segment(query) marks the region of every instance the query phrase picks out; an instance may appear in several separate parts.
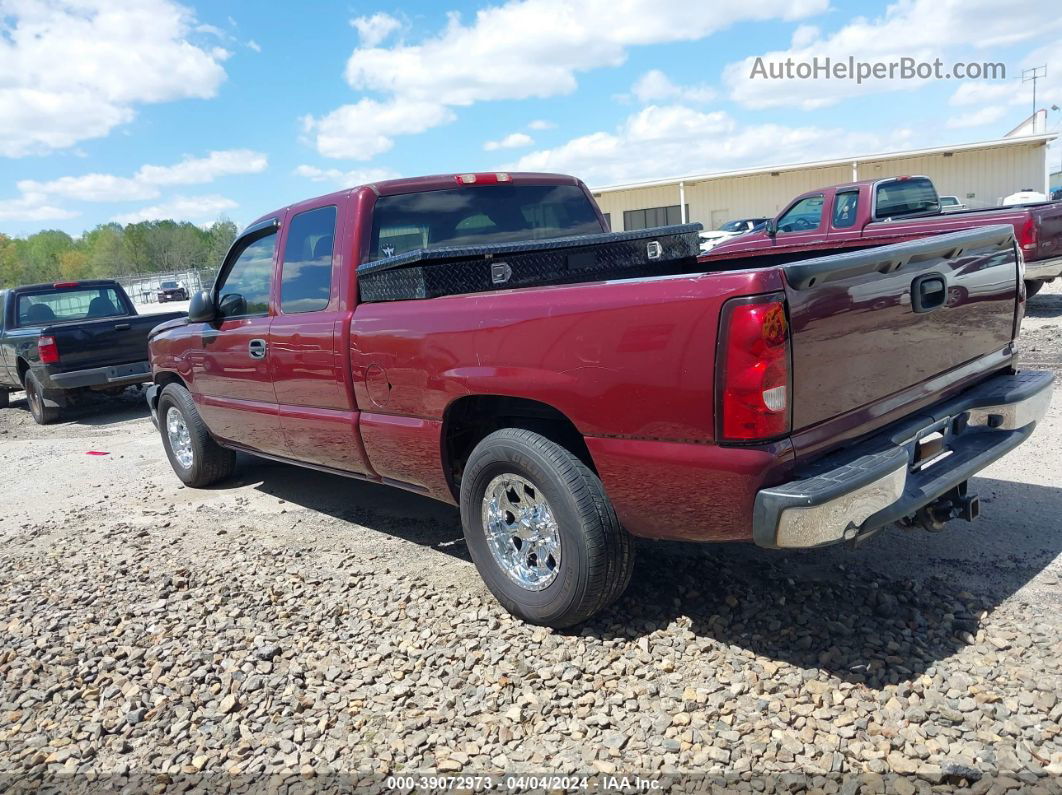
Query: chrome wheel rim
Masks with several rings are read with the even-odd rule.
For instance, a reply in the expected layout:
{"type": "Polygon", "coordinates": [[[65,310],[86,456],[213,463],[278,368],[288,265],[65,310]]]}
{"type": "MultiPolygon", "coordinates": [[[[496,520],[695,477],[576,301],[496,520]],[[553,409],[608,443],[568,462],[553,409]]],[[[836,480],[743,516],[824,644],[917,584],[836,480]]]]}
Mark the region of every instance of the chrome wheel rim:
{"type": "Polygon", "coordinates": [[[28,402],[31,408],[32,413],[38,417],[43,416],[43,402],[41,397],[33,385],[29,384],[26,388],[26,393],[28,402]]]}
{"type": "Polygon", "coordinates": [[[561,545],[559,527],[550,505],[540,490],[530,481],[522,476],[506,473],[491,480],[484,493],[482,508],[482,520],[488,544],[495,561],[511,580],[526,590],[538,591],[547,587],[556,579],[561,563],[561,545]]]}
{"type": "Polygon", "coordinates": [[[194,456],[189,431],[183,415],[176,407],[170,407],[166,415],[166,431],[170,449],[181,468],[187,469],[192,466],[194,456]]]}

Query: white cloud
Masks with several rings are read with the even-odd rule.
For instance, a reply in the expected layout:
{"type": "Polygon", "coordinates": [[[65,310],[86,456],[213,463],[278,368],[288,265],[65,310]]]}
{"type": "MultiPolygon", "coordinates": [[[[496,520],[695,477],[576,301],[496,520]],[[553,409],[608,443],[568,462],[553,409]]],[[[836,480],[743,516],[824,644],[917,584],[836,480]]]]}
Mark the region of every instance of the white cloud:
{"type": "Polygon", "coordinates": [[[249,39],[244,45],[256,53],[262,53],[262,46],[253,39],[249,39]]]}
{"type": "Polygon", "coordinates": [[[366,98],[356,103],[342,106],[318,120],[309,115],[303,118],[304,132],[315,137],[317,150],[326,157],[367,160],[392,148],[394,135],[418,133],[453,120],[456,116],[446,106],[431,102],[378,101],[366,98]]]}
{"type": "MultiPolygon", "coordinates": [[[[210,152],[206,157],[198,158],[188,156],[172,166],[144,165],[131,178],[101,173],[92,173],[76,176],[66,176],[47,181],[21,180],[16,184],[22,196],[0,201],[0,220],[25,220],[30,221],[69,218],[79,214],[50,203],[56,198],[89,202],[116,202],[154,199],[160,195],[160,186],[206,184],[221,176],[262,172],[267,166],[267,156],[257,152],[239,149],[210,152]]],[[[145,213],[154,217],[175,205],[171,202],[120,216],[142,220],[145,213]]],[[[216,211],[208,204],[206,212],[207,218],[216,211]]],[[[228,200],[209,195],[207,201],[228,200]]],[[[182,204],[176,206],[183,212],[187,212],[182,204]]]]}
{"type": "Polygon", "coordinates": [[[259,173],[267,167],[267,157],[263,154],[248,149],[212,151],[205,157],[199,158],[188,156],[172,166],[144,165],[131,178],[99,173],[93,173],[77,176],[66,176],[47,181],[21,180],[16,185],[22,193],[93,202],[109,202],[151,199],[160,195],[159,186],[201,184],[209,183],[222,176],[240,174],[259,173]]]}
{"type": "Polygon", "coordinates": [[[541,131],[552,129],[556,127],[556,124],[552,121],[540,119],[537,119],[532,121],[527,125],[530,130],[541,131]]]}
{"type": "Polygon", "coordinates": [[[1008,110],[1005,106],[989,105],[968,113],[950,117],[945,124],[950,128],[961,128],[976,127],[997,122],[1007,115],[1008,110]]]}
{"type": "Polygon", "coordinates": [[[663,72],[657,69],[653,69],[642,75],[632,86],[631,92],[640,103],[646,103],[676,100],[683,100],[695,102],[706,102],[715,98],[716,93],[711,87],[702,84],[691,86],[683,86],[674,84],[663,72]]]}
{"type": "Polygon", "coordinates": [[[132,178],[120,177],[109,174],[91,173],[79,176],[66,176],[48,181],[22,180],[17,183],[19,190],[26,194],[36,194],[92,202],[104,202],[151,199],[160,195],[156,186],[132,178]]]}
{"type": "Polygon", "coordinates": [[[107,135],[114,127],[132,120],[137,104],[214,96],[225,75],[221,63],[230,53],[220,48],[209,49],[192,44],[188,36],[194,33],[195,20],[188,9],[168,0],[131,0],[120,5],[108,0],[38,0],[0,5],[0,145],[0,156],[15,157],[69,147],[80,141],[107,135]]]}
{"type": "Polygon", "coordinates": [[[485,151],[493,151],[503,149],[508,149],[523,148],[533,144],[534,140],[531,136],[521,132],[515,132],[509,134],[498,140],[486,141],[483,146],[485,151]]]}
{"type": "Polygon", "coordinates": [[[601,131],[575,138],[558,147],[530,153],[501,168],[508,170],[550,171],[574,174],[594,185],[614,184],[686,173],[709,173],[747,167],[841,157],[846,155],[900,148],[908,142],[909,131],[895,131],[882,135],[811,126],[787,127],[776,124],[743,125],[724,112],[703,112],[680,105],[655,106],[650,105],[631,115],[613,132],[601,131]]]}
{"type": "Polygon", "coordinates": [[[211,151],[206,157],[200,158],[186,156],[177,164],[170,166],[143,165],[137,172],[135,179],[143,183],[154,185],[179,185],[208,183],[219,177],[229,175],[259,173],[265,170],[268,164],[268,158],[262,153],[245,149],[211,151]]]}
{"type": "Polygon", "coordinates": [[[724,70],[724,82],[728,85],[731,98],[746,106],[756,108],[789,106],[810,109],[823,107],[853,96],[863,96],[876,91],[914,90],[926,84],[925,79],[871,79],[861,83],[847,79],[768,79],[751,76],[757,58],[762,57],[764,65],[782,64],[790,59],[795,63],[809,63],[816,57],[846,63],[850,56],[859,61],[888,62],[907,57],[928,63],[939,57],[946,73],[954,61],[974,62],[999,60],[986,53],[986,48],[1013,45],[1062,28],[1062,19],[1050,4],[1016,4],[995,0],[900,0],[888,6],[882,15],[873,19],[858,17],[832,34],[825,35],[817,28],[802,25],[794,32],[789,49],[761,53],[728,65],[724,70]]]}
{"type": "MultiPolygon", "coordinates": [[[[441,33],[415,44],[398,43],[390,47],[364,45],[352,52],[344,74],[351,89],[384,95],[384,100],[365,99],[338,109],[319,120],[310,118],[304,122],[308,133],[315,133],[316,148],[323,156],[366,158],[391,148],[393,136],[420,132],[455,118],[449,109],[491,100],[543,98],[574,91],[578,72],[622,64],[630,47],[701,39],[740,20],[795,19],[826,10],[829,0],[748,0],[741,4],[685,3],[660,3],[653,0],[585,0],[577,5],[565,0],[509,0],[503,4],[480,9],[467,24],[455,11],[441,33]],[[388,110],[385,128],[372,124],[377,111],[388,110]],[[351,146],[337,139],[334,133],[359,139],[351,146]]],[[[370,34],[374,27],[367,22],[363,25],[370,34]]]]}
{"type": "Polygon", "coordinates": [[[314,182],[323,182],[330,183],[343,187],[351,187],[400,177],[399,173],[387,168],[372,168],[346,171],[336,168],[323,169],[315,166],[307,165],[298,165],[294,171],[295,175],[304,177],[314,182]]]}
{"type": "MultiPolygon", "coordinates": [[[[962,83],[949,98],[949,104],[956,107],[966,107],[977,106],[975,110],[949,119],[949,126],[975,126],[981,123],[991,123],[1008,115],[1013,123],[1006,126],[1014,127],[1031,112],[1032,85],[1020,83],[1020,76],[1001,83],[962,83]]],[[[1048,108],[1053,104],[1062,104],[1062,38],[1058,38],[1026,54],[1013,72],[1018,76],[1023,68],[1046,66],[1046,76],[1037,82],[1037,105],[1039,109],[1048,108]]]]}
{"type": "Polygon", "coordinates": [[[203,222],[214,220],[225,211],[235,208],[239,205],[231,199],[218,195],[205,195],[201,196],[177,196],[167,202],[114,216],[111,220],[124,224],[146,221],[170,219],[181,221],[203,222]]]}
{"type": "Polygon", "coordinates": [[[0,221],[19,221],[36,222],[52,220],[68,219],[77,216],[78,212],[72,211],[49,204],[46,196],[39,194],[24,194],[18,198],[6,200],[0,200],[0,221]]]}
{"type": "Polygon", "coordinates": [[[359,17],[351,20],[351,25],[357,30],[363,47],[375,47],[384,41],[393,33],[401,28],[403,24],[400,20],[386,13],[379,12],[370,16],[359,17]]]}

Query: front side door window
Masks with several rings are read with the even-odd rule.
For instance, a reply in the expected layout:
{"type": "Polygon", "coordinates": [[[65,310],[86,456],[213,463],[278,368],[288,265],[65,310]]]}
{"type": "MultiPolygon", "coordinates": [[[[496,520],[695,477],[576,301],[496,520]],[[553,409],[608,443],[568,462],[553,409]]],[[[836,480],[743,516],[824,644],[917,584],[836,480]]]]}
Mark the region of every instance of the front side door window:
{"type": "Polygon", "coordinates": [[[818,195],[801,198],[779,219],[777,228],[780,233],[803,232],[816,230],[820,227],[823,208],[823,195],[818,195]]]}
{"type": "Polygon", "coordinates": [[[217,293],[219,314],[224,319],[259,316],[268,314],[277,236],[276,229],[266,234],[253,239],[243,247],[235,260],[218,282],[217,293]]]}

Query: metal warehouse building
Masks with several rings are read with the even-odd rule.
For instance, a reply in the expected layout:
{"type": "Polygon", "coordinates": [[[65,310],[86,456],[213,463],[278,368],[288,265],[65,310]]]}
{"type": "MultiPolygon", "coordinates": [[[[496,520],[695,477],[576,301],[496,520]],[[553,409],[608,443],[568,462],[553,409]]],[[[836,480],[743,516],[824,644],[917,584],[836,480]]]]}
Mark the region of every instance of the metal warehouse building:
{"type": "Polygon", "coordinates": [[[686,221],[700,222],[708,229],[715,229],[727,221],[738,218],[774,216],[785,207],[793,196],[813,189],[856,180],[908,175],[929,175],[941,195],[955,195],[970,208],[996,206],[1001,198],[1025,187],[1045,192],[1048,180],[1047,144],[1056,134],[1041,134],[1010,137],[954,146],[851,157],[836,160],[772,166],[596,188],[592,190],[614,231],[637,229],[686,221]]]}

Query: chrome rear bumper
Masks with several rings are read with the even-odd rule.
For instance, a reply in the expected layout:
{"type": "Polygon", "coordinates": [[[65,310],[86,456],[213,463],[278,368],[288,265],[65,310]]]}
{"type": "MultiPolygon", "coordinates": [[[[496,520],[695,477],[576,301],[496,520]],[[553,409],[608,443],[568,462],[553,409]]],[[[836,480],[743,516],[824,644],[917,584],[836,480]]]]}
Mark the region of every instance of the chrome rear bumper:
{"type": "Polygon", "coordinates": [[[1036,261],[1025,261],[1025,280],[1044,280],[1056,278],[1062,275],[1062,257],[1053,258],[1036,261]]]}
{"type": "Polygon", "coordinates": [[[817,462],[804,478],[759,491],[754,506],[753,537],[758,545],[770,548],[807,548],[856,539],[911,514],[960,485],[988,465],[1025,441],[1050,405],[1053,375],[1044,371],[997,376],[948,401],[929,408],[902,422],[899,426],[839,455],[817,462]],[[944,435],[944,453],[926,461],[918,461],[920,442],[937,433],[944,435]]]}

